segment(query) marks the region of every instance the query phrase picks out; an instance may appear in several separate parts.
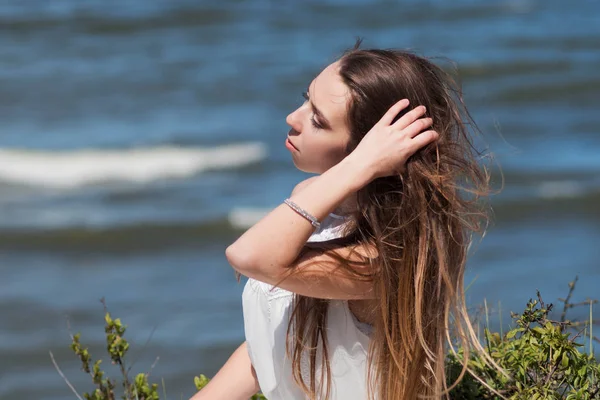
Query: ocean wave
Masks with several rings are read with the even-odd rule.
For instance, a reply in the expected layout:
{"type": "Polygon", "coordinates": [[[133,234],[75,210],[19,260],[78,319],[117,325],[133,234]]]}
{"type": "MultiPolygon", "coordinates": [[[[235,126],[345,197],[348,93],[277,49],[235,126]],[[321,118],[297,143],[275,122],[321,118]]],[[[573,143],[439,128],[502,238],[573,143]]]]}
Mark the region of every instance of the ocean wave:
{"type": "Polygon", "coordinates": [[[99,227],[79,224],[69,226],[37,228],[33,227],[0,229],[0,250],[56,252],[67,254],[105,254],[156,251],[165,251],[184,248],[198,249],[204,245],[212,246],[215,241],[224,243],[234,240],[239,231],[248,229],[269,212],[270,208],[235,208],[226,215],[208,220],[186,221],[142,221],[125,224],[99,227]]]}
{"type": "Polygon", "coordinates": [[[525,103],[530,104],[534,102],[565,101],[578,101],[583,104],[587,104],[593,102],[597,98],[597,94],[600,90],[600,79],[594,76],[590,75],[583,78],[559,76],[550,78],[545,81],[532,79],[528,81],[523,81],[501,88],[494,96],[493,102],[500,104],[510,104],[512,105],[525,103]]]}
{"type": "Polygon", "coordinates": [[[95,34],[124,34],[175,27],[200,26],[223,24],[231,23],[236,13],[225,9],[202,7],[204,8],[185,8],[176,10],[157,12],[150,15],[136,14],[134,10],[127,15],[111,15],[104,10],[96,10],[90,9],[83,11],[75,11],[59,14],[48,11],[31,15],[31,10],[22,11],[15,15],[0,15],[0,31],[11,32],[23,32],[28,33],[56,28],[70,28],[80,32],[95,34]]]}
{"type": "Polygon", "coordinates": [[[53,188],[71,188],[104,182],[117,181],[144,183],[162,179],[187,177],[206,170],[236,168],[259,162],[267,157],[266,147],[261,143],[247,143],[218,146],[211,148],[193,148],[167,146],[150,148],[137,148],[118,150],[39,151],[7,149],[0,149],[0,181],[29,186],[41,186],[53,188]]]}
{"type": "Polygon", "coordinates": [[[587,194],[593,191],[593,189],[584,183],[572,180],[559,180],[557,181],[551,181],[541,182],[537,187],[537,192],[539,196],[546,199],[561,198],[570,198],[583,197],[587,194]]]}
{"type": "Polygon", "coordinates": [[[126,225],[101,228],[92,228],[84,226],[74,226],[55,229],[6,229],[0,230],[0,248],[9,251],[27,251],[56,252],[64,254],[83,254],[87,255],[100,254],[118,254],[138,252],[149,252],[162,251],[185,248],[199,249],[204,245],[210,245],[219,240],[223,242],[234,239],[235,231],[226,219],[222,218],[211,221],[182,222],[142,222],[126,225]]]}
{"type": "MultiPolygon", "coordinates": [[[[238,207],[231,210],[225,215],[208,220],[187,221],[143,221],[102,227],[83,225],[38,228],[32,227],[25,228],[3,227],[0,231],[0,251],[4,250],[12,252],[45,252],[76,255],[123,254],[172,251],[179,249],[191,249],[198,250],[204,246],[214,247],[216,243],[223,246],[235,240],[241,230],[249,229],[272,209],[267,207],[247,208],[238,207]]],[[[506,199],[493,199],[493,220],[499,224],[522,224],[532,220],[558,221],[573,218],[594,224],[599,220],[600,191],[582,188],[570,182],[563,184],[546,182],[533,187],[529,195],[506,199]]]]}
{"type": "Polygon", "coordinates": [[[512,191],[512,195],[507,193],[503,198],[493,199],[493,208],[496,222],[503,224],[520,223],[531,219],[549,221],[564,218],[582,219],[588,222],[596,223],[600,217],[600,188],[596,182],[585,182],[573,180],[550,180],[518,187],[512,191]]]}
{"type": "Polygon", "coordinates": [[[232,227],[238,229],[248,229],[256,223],[272,210],[268,208],[243,208],[233,208],[228,215],[228,220],[232,227]]]}
{"type": "MultiPolygon", "coordinates": [[[[228,7],[218,3],[214,4],[176,5],[160,7],[145,5],[141,12],[134,2],[122,4],[111,9],[102,3],[98,6],[87,4],[83,6],[76,2],[69,2],[78,6],[70,7],[67,1],[67,8],[57,12],[51,8],[39,7],[32,13],[31,8],[23,7],[15,12],[0,14],[0,31],[29,33],[51,29],[65,28],[78,32],[101,35],[120,34],[130,34],[161,29],[232,25],[247,15],[257,14],[264,15],[265,10],[277,13],[290,11],[287,3],[275,8],[275,4],[265,5],[259,2],[228,7]]],[[[429,21],[442,21],[446,23],[494,18],[501,14],[524,13],[536,8],[532,1],[520,1],[477,3],[464,2],[448,6],[440,1],[435,8],[425,9],[409,4],[401,9],[400,20],[405,24],[417,24],[429,21]]],[[[330,19],[332,15],[343,15],[342,21],[354,21],[358,27],[369,28],[381,28],[387,26],[397,26],[399,19],[397,13],[373,9],[369,1],[354,0],[347,7],[339,8],[339,0],[327,1],[320,0],[304,2],[303,7],[293,11],[330,19]],[[365,12],[370,12],[378,18],[361,18],[365,12]]],[[[283,30],[295,28],[296,21],[280,22],[278,18],[275,22],[278,29],[283,30]]]]}
{"type": "Polygon", "coordinates": [[[467,62],[460,64],[458,71],[462,79],[482,79],[503,78],[519,76],[538,76],[542,70],[545,74],[552,73],[560,74],[569,72],[573,68],[573,64],[568,60],[548,60],[531,58],[533,59],[511,59],[510,61],[496,62],[467,62]]]}

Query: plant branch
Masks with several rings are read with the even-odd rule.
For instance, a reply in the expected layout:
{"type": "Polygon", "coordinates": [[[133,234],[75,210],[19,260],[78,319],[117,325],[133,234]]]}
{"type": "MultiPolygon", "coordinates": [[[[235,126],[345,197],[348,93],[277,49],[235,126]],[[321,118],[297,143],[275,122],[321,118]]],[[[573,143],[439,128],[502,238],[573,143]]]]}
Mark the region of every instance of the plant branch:
{"type": "Polygon", "coordinates": [[[134,359],[132,363],[127,370],[128,374],[131,370],[139,360],[144,349],[145,350],[146,349],[149,343],[153,336],[153,335],[157,328],[157,326],[154,326],[142,348],[142,351],[138,353],[138,356],[134,359]]]}
{"type": "Polygon", "coordinates": [[[566,318],[566,314],[569,307],[569,303],[575,288],[575,286],[578,280],[578,276],[577,274],[574,280],[575,281],[570,282],[569,285],[569,292],[566,298],[564,299],[560,299],[558,300],[563,301],[564,305],[563,311],[561,315],[561,322],[565,322],[566,318]]]}
{"type": "Polygon", "coordinates": [[[158,362],[160,358],[161,357],[157,356],[154,362],[151,366],[149,371],[146,375],[147,377],[151,377],[150,376],[154,368],[158,362]]]}
{"type": "Polygon", "coordinates": [[[74,387],[69,381],[61,370],[56,362],[52,352],[50,350],[49,352],[50,356],[55,368],[59,374],[63,379],[71,390],[79,400],[84,400],[78,393],[74,387]]]}

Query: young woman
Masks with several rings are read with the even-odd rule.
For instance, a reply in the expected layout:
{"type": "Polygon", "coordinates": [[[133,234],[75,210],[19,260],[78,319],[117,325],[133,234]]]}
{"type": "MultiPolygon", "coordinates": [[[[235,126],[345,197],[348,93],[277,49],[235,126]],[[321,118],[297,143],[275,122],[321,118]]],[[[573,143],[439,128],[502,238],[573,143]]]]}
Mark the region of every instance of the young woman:
{"type": "Polygon", "coordinates": [[[443,70],[426,59],[407,52],[391,50],[360,50],[359,43],[322,71],[308,86],[304,103],[286,118],[291,129],[285,142],[298,169],[318,175],[298,184],[289,198],[252,227],[226,249],[226,257],[235,270],[249,278],[243,296],[246,342],[239,347],[207,387],[192,399],[246,399],[261,389],[268,399],[393,399],[442,398],[447,390],[444,362],[451,335],[467,347],[480,347],[465,311],[463,281],[466,258],[472,232],[480,232],[487,215],[478,198],[488,192],[489,175],[477,161],[478,152],[472,145],[469,129],[475,127],[462,101],[459,88],[443,70]]]}

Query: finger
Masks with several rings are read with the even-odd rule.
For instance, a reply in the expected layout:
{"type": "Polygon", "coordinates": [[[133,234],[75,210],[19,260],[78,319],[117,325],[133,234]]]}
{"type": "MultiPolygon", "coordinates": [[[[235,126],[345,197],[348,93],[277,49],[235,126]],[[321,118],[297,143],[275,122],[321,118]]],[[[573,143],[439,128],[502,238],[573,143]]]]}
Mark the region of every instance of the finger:
{"type": "Polygon", "coordinates": [[[419,106],[408,112],[392,125],[396,129],[400,130],[404,129],[414,122],[419,118],[425,114],[426,110],[425,106],[419,106]]]}
{"type": "Polygon", "coordinates": [[[412,150],[412,154],[421,148],[435,141],[439,138],[439,134],[433,130],[429,130],[419,134],[410,141],[412,150]]]}
{"type": "Polygon", "coordinates": [[[406,108],[410,103],[408,99],[402,99],[393,105],[383,116],[378,123],[386,126],[390,125],[399,112],[406,108]]]}
{"type": "Polygon", "coordinates": [[[408,136],[409,138],[413,138],[418,135],[426,129],[431,127],[434,121],[430,118],[420,118],[413,122],[407,127],[402,131],[404,135],[408,136]]]}

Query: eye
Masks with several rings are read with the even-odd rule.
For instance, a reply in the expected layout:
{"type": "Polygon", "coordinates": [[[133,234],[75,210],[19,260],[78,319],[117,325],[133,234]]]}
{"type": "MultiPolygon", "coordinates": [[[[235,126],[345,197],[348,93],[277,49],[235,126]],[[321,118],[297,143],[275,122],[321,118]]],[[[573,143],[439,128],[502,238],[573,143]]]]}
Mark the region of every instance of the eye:
{"type": "Polygon", "coordinates": [[[323,127],[315,118],[313,114],[310,119],[312,124],[314,128],[319,129],[323,129],[323,127]]]}
{"type": "MultiPolygon", "coordinates": [[[[313,114],[310,119],[311,123],[315,129],[324,129],[323,125],[318,122],[315,118],[314,114],[313,114]]],[[[309,101],[309,97],[307,92],[302,92],[302,97],[306,100],[304,101],[309,101]]]]}

